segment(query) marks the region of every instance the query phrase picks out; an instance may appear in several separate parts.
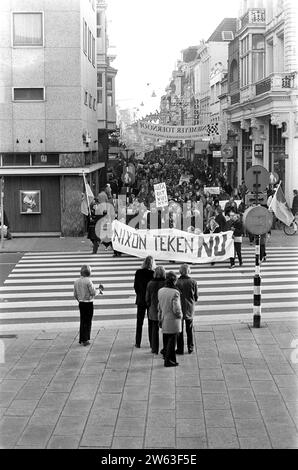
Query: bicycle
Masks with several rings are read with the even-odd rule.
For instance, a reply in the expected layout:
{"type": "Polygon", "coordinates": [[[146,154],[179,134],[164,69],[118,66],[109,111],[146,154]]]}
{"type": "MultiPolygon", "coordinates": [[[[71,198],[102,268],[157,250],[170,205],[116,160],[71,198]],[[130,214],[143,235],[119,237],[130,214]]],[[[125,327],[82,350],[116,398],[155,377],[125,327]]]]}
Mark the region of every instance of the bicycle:
{"type": "Polygon", "coordinates": [[[288,226],[284,224],[283,228],[284,232],[287,236],[291,236],[297,233],[298,227],[298,213],[296,213],[292,222],[290,226],[288,226]]]}

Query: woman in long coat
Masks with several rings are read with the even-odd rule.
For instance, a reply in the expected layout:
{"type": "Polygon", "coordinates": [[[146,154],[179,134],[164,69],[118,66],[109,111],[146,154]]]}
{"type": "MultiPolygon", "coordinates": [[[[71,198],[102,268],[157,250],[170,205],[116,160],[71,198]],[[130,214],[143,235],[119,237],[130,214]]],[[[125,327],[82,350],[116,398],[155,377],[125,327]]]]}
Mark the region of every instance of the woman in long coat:
{"type": "Polygon", "coordinates": [[[152,353],[158,354],[159,348],[159,333],[158,310],[158,292],[160,288],[164,287],[166,278],[166,272],[162,266],[158,266],[155,270],[153,279],[148,283],[146,293],[146,302],[148,309],[148,315],[149,323],[151,323],[151,343],[152,353]]]}
{"type": "Polygon", "coordinates": [[[177,336],[182,330],[182,312],[180,294],[176,287],[177,281],[177,276],[173,271],[166,274],[166,285],[158,291],[158,299],[159,321],[162,328],[164,344],[164,363],[165,367],[173,367],[178,366],[176,359],[176,353],[175,353],[177,341],[177,336]]]}

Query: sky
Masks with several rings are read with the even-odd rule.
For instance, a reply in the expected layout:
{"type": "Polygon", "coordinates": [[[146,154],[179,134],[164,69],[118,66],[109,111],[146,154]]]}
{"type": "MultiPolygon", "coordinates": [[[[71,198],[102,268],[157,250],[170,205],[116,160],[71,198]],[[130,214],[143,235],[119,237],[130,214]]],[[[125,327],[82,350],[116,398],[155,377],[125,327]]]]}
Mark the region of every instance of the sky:
{"type": "Polygon", "coordinates": [[[165,88],[169,85],[172,73],[177,62],[181,57],[181,50],[191,46],[199,44],[201,39],[207,40],[216,28],[225,17],[238,17],[240,0],[107,0],[108,29],[109,41],[111,47],[110,51],[118,57],[110,64],[118,70],[116,81],[116,101],[121,109],[130,108],[139,108],[141,115],[159,109],[160,98],[165,92],[165,88]],[[154,90],[158,98],[150,97],[154,90]],[[143,101],[144,107],[140,106],[143,101]]]}

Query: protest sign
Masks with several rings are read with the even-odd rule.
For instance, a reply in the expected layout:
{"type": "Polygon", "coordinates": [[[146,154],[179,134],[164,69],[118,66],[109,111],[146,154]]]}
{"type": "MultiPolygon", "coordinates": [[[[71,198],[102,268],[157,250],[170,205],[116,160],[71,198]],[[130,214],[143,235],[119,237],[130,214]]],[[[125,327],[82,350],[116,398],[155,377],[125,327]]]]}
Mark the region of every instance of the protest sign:
{"type": "Polygon", "coordinates": [[[219,195],[220,193],[220,187],[205,187],[204,190],[205,195],[207,193],[209,193],[211,195],[219,195]]]}
{"type": "Polygon", "coordinates": [[[154,185],[155,197],[156,204],[156,208],[160,208],[167,207],[168,205],[168,200],[166,184],[165,183],[162,183],[154,185]]]}
{"type": "Polygon", "coordinates": [[[148,230],[137,230],[118,221],[114,220],[112,224],[112,239],[113,249],[117,251],[141,258],[151,255],[155,259],[167,261],[175,261],[187,263],[196,263],[201,264],[215,262],[224,261],[234,256],[234,249],[233,232],[231,231],[215,234],[198,235],[193,233],[189,233],[174,229],[148,230]]]}

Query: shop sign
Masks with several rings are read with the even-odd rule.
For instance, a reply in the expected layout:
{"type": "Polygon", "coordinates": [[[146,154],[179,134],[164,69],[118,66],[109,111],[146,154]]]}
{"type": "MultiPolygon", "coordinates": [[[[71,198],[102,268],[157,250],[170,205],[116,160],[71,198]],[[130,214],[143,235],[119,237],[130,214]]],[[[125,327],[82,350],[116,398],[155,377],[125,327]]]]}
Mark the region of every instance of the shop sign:
{"type": "Polygon", "coordinates": [[[213,158],[221,158],[222,154],[222,152],[220,151],[213,151],[213,158]]]}
{"type": "Polygon", "coordinates": [[[255,144],[254,149],[255,158],[256,157],[261,158],[263,158],[264,154],[264,145],[262,144],[255,144]]]}

